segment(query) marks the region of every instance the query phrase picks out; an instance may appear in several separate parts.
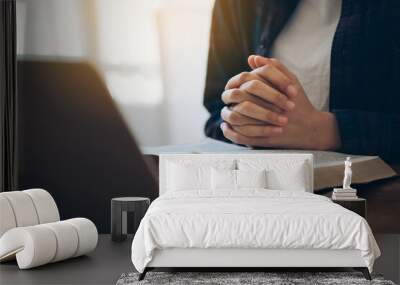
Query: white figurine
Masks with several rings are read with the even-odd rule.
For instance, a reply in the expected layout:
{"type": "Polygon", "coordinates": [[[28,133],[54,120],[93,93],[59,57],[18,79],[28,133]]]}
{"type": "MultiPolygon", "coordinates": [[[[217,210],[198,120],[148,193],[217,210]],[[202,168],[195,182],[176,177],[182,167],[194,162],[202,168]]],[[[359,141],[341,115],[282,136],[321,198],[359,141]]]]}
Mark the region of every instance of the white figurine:
{"type": "Polygon", "coordinates": [[[334,200],[353,200],[358,198],[357,194],[357,190],[351,187],[352,174],[352,170],[351,168],[352,164],[351,157],[347,157],[344,163],[345,169],[344,171],[343,186],[342,188],[334,188],[332,196],[333,201],[334,200]]]}
{"type": "Polygon", "coordinates": [[[351,185],[352,175],[352,171],[351,167],[352,165],[351,158],[349,157],[347,157],[345,162],[344,163],[345,167],[343,183],[343,189],[352,189],[350,185],[351,185]]]}

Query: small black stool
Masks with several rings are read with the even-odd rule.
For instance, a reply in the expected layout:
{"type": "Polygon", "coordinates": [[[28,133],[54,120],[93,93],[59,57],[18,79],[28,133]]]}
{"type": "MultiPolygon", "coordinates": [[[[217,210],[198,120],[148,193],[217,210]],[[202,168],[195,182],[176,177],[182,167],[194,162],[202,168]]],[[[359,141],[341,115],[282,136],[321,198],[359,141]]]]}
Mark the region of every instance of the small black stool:
{"type": "Polygon", "coordinates": [[[142,197],[120,197],[118,198],[113,198],[111,201],[111,233],[112,241],[124,241],[127,237],[127,212],[134,212],[134,234],[139,226],[141,220],[145,214],[150,204],[150,199],[142,197]]]}

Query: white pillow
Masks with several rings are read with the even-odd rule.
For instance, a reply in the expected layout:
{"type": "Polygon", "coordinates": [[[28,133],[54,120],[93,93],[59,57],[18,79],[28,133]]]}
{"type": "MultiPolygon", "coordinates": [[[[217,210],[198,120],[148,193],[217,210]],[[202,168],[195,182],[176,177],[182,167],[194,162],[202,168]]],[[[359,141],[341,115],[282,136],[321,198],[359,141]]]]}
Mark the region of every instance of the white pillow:
{"type": "Polygon", "coordinates": [[[237,187],[238,189],[243,188],[267,188],[267,171],[264,169],[260,170],[236,170],[236,177],[237,187]]]}
{"type": "Polygon", "coordinates": [[[306,167],[307,167],[305,161],[297,161],[290,163],[281,163],[278,168],[271,169],[268,173],[268,178],[269,184],[268,186],[272,189],[286,190],[293,191],[307,191],[308,179],[306,167]]]}
{"type": "Polygon", "coordinates": [[[236,188],[236,170],[224,169],[218,169],[212,168],[211,173],[211,189],[216,190],[220,189],[231,190],[235,190],[236,188]]]}
{"type": "Polygon", "coordinates": [[[242,188],[267,188],[267,180],[266,173],[265,169],[261,170],[232,170],[214,169],[214,167],[211,171],[211,186],[213,190],[238,190],[242,188]]]}
{"type": "Polygon", "coordinates": [[[231,170],[235,168],[236,162],[235,160],[220,160],[214,161],[204,160],[194,161],[187,160],[168,161],[166,165],[167,174],[166,181],[167,191],[174,191],[197,190],[211,190],[211,168],[220,169],[231,170]]]}
{"type": "Polygon", "coordinates": [[[210,175],[211,167],[203,167],[191,166],[173,163],[170,163],[168,170],[168,179],[167,181],[168,189],[172,191],[181,191],[197,189],[210,189],[210,175]]]}
{"type": "Polygon", "coordinates": [[[306,161],[302,160],[278,160],[270,161],[272,160],[252,159],[238,159],[238,169],[243,170],[259,170],[266,169],[267,173],[267,188],[275,190],[303,191],[307,191],[307,188],[311,182],[307,180],[309,180],[308,173],[309,169],[306,167],[310,167],[306,161]]]}

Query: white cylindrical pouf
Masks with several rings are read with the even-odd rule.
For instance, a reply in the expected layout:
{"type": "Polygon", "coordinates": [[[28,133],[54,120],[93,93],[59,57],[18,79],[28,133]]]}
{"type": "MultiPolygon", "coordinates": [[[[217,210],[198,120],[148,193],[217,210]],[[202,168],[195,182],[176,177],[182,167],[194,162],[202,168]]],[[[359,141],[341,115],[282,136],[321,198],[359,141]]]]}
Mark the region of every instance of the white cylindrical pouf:
{"type": "Polygon", "coordinates": [[[52,196],[46,191],[42,189],[31,189],[27,190],[22,191],[29,195],[33,202],[36,209],[38,215],[39,223],[40,224],[55,222],[60,220],[59,212],[55,202],[52,196]]]}
{"type": "Polygon", "coordinates": [[[38,216],[37,212],[32,200],[29,195],[21,191],[11,191],[7,192],[0,193],[9,201],[14,213],[17,227],[22,227],[35,225],[39,223],[38,216]]]}
{"type": "Polygon", "coordinates": [[[57,242],[57,248],[55,256],[51,262],[55,262],[59,261],[73,257],[77,250],[79,241],[78,234],[74,227],[71,224],[64,221],[60,221],[62,222],[57,222],[40,225],[46,227],[52,230],[56,236],[57,242]]]}
{"type": "Polygon", "coordinates": [[[98,239],[97,229],[91,221],[83,218],[77,218],[64,221],[25,227],[19,227],[8,230],[0,239],[0,261],[5,261],[13,259],[16,257],[18,265],[20,269],[27,269],[43,265],[48,263],[55,262],[86,254],[95,249],[98,239]]]}
{"type": "Polygon", "coordinates": [[[13,210],[7,198],[5,198],[2,194],[4,193],[0,193],[0,238],[6,232],[10,229],[14,228],[17,226],[13,210]]]}
{"type": "Polygon", "coordinates": [[[11,255],[16,253],[17,262],[20,269],[27,269],[49,263],[54,257],[56,253],[57,245],[56,237],[53,231],[46,227],[39,225],[35,226],[16,228],[10,230],[4,234],[0,240],[0,258],[6,255],[11,255]]]}
{"type": "Polygon", "coordinates": [[[83,218],[75,218],[73,219],[65,220],[65,222],[69,223],[74,226],[78,233],[79,242],[77,251],[74,256],[75,257],[82,255],[94,250],[96,248],[98,240],[98,234],[97,229],[93,222],[87,219],[83,218]]]}

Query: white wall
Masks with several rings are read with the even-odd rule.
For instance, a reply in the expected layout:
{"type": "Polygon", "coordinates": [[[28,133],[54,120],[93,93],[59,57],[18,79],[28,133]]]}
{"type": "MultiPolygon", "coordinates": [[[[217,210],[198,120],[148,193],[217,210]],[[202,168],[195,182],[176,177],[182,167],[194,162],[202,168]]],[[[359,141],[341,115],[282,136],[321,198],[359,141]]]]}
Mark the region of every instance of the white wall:
{"type": "Polygon", "coordinates": [[[94,13],[96,25],[95,29],[97,33],[96,51],[97,64],[101,66],[110,91],[125,120],[139,142],[143,145],[153,145],[168,144],[168,126],[165,119],[165,107],[161,71],[158,35],[155,14],[158,0],[118,0],[118,5],[115,1],[105,0],[96,0],[94,13]]]}
{"type": "Polygon", "coordinates": [[[160,33],[161,54],[163,70],[163,77],[166,106],[166,119],[169,125],[168,138],[168,142],[174,144],[188,142],[195,142],[204,138],[204,125],[208,114],[202,104],[206,70],[207,65],[209,34],[213,1],[209,0],[194,0],[188,1],[170,0],[168,1],[163,1],[158,14],[158,25],[160,33]]]}
{"type": "Polygon", "coordinates": [[[172,144],[198,141],[204,137],[203,130],[207,114],[202,103],[207,58],[210,18],[213,0],[93,0],[17,0],[18,38],[18,50],[20,55],[65,56],[80,60],[89,60],[95,63],[103,74],[109,89],[128,125],[142,145],[153,145],[172,144]]]}
{"type": "Polygon", "coordinates": [[[24,32],[23,36],[19,34],[17,40],[19,54],[42,55],[80,57],[88,55],[88,45],[87,38],[88,30],[87,19],[84,17],[81,0],[70,0],[66,1],[62,0],[17,0],[17,22],[18,32],[24,32]]]}

